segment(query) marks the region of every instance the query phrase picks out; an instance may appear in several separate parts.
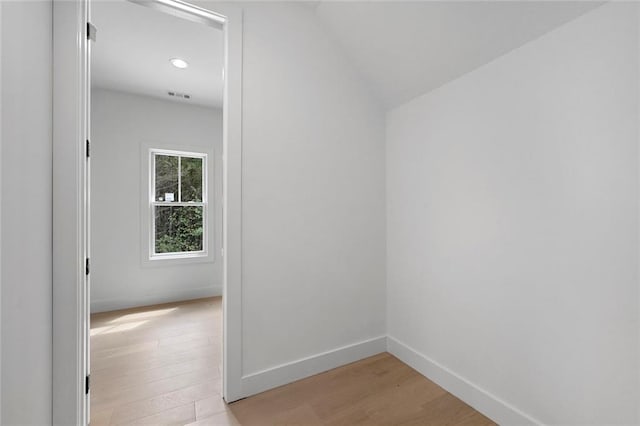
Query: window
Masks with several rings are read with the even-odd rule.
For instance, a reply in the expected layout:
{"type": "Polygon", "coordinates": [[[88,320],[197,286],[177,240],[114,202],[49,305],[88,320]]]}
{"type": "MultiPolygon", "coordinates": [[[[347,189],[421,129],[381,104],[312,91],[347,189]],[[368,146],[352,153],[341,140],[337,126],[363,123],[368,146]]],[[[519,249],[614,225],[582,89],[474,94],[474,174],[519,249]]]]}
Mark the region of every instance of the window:
{"type": "Polygon", "coordinates": [[[150,213],[152,222],[150,240],[150,259],[193,257],[207,256],[207,178],[207,154],[153,149],[150,152],[150,213]]]}

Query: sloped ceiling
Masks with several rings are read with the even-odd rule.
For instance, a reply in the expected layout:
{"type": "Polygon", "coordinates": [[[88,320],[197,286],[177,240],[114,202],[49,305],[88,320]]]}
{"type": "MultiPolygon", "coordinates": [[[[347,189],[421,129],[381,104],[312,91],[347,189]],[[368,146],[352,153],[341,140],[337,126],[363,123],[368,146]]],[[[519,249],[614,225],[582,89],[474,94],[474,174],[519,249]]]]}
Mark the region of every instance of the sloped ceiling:
{"type": "Polygon", "coordinates": [[[346,53],[379,99],[389,109],[436,88],[552,30],[602,4],[602,2],[576,1],[439,1],[406,2],[400,1],[366,2],[362,1],[346,2],[323,1],[310,3],[324,26],[346,53]]]}

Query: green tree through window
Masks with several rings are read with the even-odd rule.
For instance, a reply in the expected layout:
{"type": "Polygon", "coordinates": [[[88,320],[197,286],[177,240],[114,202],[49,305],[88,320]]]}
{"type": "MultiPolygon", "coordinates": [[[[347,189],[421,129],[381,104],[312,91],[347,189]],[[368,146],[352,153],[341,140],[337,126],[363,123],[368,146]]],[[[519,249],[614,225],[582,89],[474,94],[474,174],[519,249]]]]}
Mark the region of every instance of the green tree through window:
{"type": "Polygon", "coordinates": [[[171,254],[202,254],[205,250],[206,208],[206,184],[205,180],[206,160],[206,154],[152,150],[153,176],[151,193],[153,197],[151,204],[153,223],[153,255],[165,256],[171,254]]]}

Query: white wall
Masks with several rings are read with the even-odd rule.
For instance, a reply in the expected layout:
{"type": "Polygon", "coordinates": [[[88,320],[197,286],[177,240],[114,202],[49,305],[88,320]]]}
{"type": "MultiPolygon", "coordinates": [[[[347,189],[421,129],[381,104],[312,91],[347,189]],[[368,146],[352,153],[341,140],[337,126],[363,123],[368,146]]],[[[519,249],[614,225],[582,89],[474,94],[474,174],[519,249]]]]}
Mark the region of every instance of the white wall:
{"type": "Polygon", "coordinates": [[[220,257],[222,228],[222,207],[220,202],[222,187],[222,114],[220,109],[209,108],[95,88],[92,92],[91,203],[91,307],[94,312],[216,295],[222,295],[222,261],[220,257]],[[213,165],[209,192],[213,239],[210,250],[213,254],[212,261],[204,263],[177,260],[148,261],[148,246],[144,247],[143,240],[148,240],[148,234],[142,223],[148,214],[146,200],[148,196],[146,169],[148,162],[148,150],[152,148],[198,150],[209,153],[213,165]]]}
{"type": "Polygon", "coordinates": [[[385,335],[384,115],[349,64],[320,28],[311,10],[295,4],[269,3],[244,5],[243,98],[243,246],[242,287],[243,373],[247,375],[377,337],[385,335]]]}
{"type": "MultiPolygon", "coordinates": [[[[604,7],[432,93],[391,112],[388,117],[388,334],[534,417],[547,423],[637,421],[638,322],[637,251],[637,47],[635,14],[617,10],[625,4],[604,7]]],[[[384,124],[381,111],[361,85],[357,76],[303,7],[274,3],[245,5],[243,163],[243,357],[245,375],[385,334],[384,284],[385,266],[384,124]]],[[[50,172],[50,2],[2,3],[2,424],[44,424],[50,421],[51,385],[50,172]],[[8,186],[29,165],[24,187],[8,186]]]]}
{"type": "Polygon", "coordinates": [[[476,397],[475,405],[494,412],[494,420],[510,424],[508,410],[493,410],[502,402],[544,424],[638,424],[638,415],[638,167],[638,14],[634,4],[610,4],[599,8],[457,80],[387,113],[387,178],[388,328],[391,349],[424,371],[433,371],[445,385],[455,383],[462,392],[476,397]]]}
{"type": "Polygon", "coordinates": [[[1,175],[2,220],[1,259],[1,327],[1,425],[41,425],[51,423],[51,317],[52,313],[51,262],[52,169],[51,112],[51,60],[52,4],[47,1],[11,2],[0,1],[2,66],[1,75],[1,130],[2,152],[1,175]]]}

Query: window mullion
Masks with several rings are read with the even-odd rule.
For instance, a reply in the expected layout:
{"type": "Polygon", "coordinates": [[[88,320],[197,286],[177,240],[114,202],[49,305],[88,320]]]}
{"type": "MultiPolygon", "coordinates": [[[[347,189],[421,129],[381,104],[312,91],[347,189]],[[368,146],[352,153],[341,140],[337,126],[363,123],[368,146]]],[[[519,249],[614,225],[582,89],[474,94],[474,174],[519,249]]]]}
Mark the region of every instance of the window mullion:
{"type": "Polygon", "coordinates": [[[150,246],[150,250],[151,254],[155,255],[156,251],[156,204],[152,202],[151,204],[150,215],[151,215],[150,219],[151,223],[150,246]]]}
{"type": "Polygon", "coordinates": [[[148,175],[151,183],[150,187],[149,196],[150,206],[148,214],[150,228],[149,243],[148,251],[150,255],[155,255],[156,251],[156,203],[155,205],[156,197],[156,178],[157,180],[156,171],[156,153],[152,152],[150,168],[148,175]]]}
{"type": "Polygon", "coordinates": [[[181,195],[181,156],[178,156],[178,202],[182,202],[181,195]]]}
{"type": "Polygon", "coordinates": [[[185,207],[201,207],[206,205],[208,203],[204,202],[165,202],[159,201],[161,202],[152,201],[151,204],[155,206],[164,206],[185,207]]]}
{"type": "Polygon", "coordinates": [[[208,192],[207,171],[206,167],[207,167],[204,157],[200,159],[201,163],[201,195],[201,199],[204,203],[208,202],[208,192]]]}
{"type": "Polygon", "coordinates": [[[151,166],[151,170],[149,172],[149,178],[151,183],[149,193],[149,198],[150,202],[151,202],[155,201],[156,183],[156,174],[155,170],[156,168],[155,163],[156,159],[156,155],[154,152],[151,157],[152,158],[150,168],[151,166]]]}

